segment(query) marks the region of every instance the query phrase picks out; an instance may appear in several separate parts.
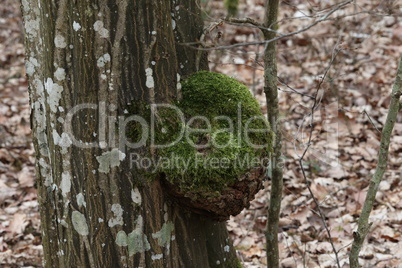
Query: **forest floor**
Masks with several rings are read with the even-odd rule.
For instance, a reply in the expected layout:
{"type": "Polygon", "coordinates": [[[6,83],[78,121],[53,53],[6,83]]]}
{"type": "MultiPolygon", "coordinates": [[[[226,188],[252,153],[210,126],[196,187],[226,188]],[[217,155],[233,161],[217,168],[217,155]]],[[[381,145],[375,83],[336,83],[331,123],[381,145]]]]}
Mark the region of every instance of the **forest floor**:
{"type": "MultiPolygon", "coordinates": [[[[309,30],[278,40],[278,71],[284,159],[284,189],[280,225],[280,250],[282,267],[336,267],[335,255],[328,236],[329,230],[341,267],[348,267],[348,254],[370,179],[376,167],[381,131],[386,117],[390,94],[402,48],[402,9],[400,1],[367,1],[359,0],[336,11],[328,19],[309,30]],[[325,218],[327,230],[319,217],[317,207],[307,188],[306,178],[325,218]],[[311,143],[302,165],[307,172],[304,179],[299,164],[300,156],[306,148],[310,134],[311,143]],[[312,120],[311,111],[313,94],[319,94],[320,104],[312,120]]],[[[0,266],[5,267],[41,267],[41,245],[40,222],[34,176],[34,158],[29,120],[30,111],[24,65],[24,52],[21,20],[18,0],[0,0],[0,266]]],[[[370,219],[373,223],[360,257],[363,267],[402,267],[402,115],[399,114],[391,142],[388,169],[381,184],[370,219]]],[[[259,192],[250,207],[228,221],[228,228],[244,267],[266,267],[265,230],[270,184],[267,180],[265,189],[259,192]]],[[[267,109],[263,86],[263,46],[248,45],[209,53],[211,70],[232,76],[249,86],[265,113],[267,109]]],[[[284,34],[302,29],[332,10],[338,1],[312,1],[290,0],[281,1],[279,31],[284,34]]],[[[209,34],[207,39],[219,45],[230,45],[261,40],[259,30],[252,27],[223,23],[209,34]]],[[[240,0],[238,17],[262,21],[264,14],[264,0],[240,0]]],[[[204,0],[206,24],[213,23],[226,15],[222,1],[204,0]]]]}

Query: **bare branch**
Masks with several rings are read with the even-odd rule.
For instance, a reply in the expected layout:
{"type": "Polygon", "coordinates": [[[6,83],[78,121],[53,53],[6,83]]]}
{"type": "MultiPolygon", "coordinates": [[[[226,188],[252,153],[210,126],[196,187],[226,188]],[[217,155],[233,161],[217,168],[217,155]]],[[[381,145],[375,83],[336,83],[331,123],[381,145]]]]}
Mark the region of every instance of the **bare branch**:
{"type": "Polygon", "coordinates": [[[374,204],[376,194],[378,190],[378,187],[387,168],[389,148],[391,136],[397,117],[399,111],[400,99],[402,92],[402,57],[401,57],[396,78],[391,94],[391,102],[386,121],[383,128],[381,139],[378,162],[375,172],[371,180],[362,211],[358,223],[358,227],[357,231],[353,233],[354,239],[349,258],[351,268],[360,268],[358,260],[359,253],[364,242],[366,236],[370,229],[372,223],[368,222],[370,214],[374,204]]]}
{"type": "MultiPolygon", "coordinates": [[[[278,79],[279,83],[285,86],[292,91],[285,91],[283,92],[288,92],[292,93],[292,92],[300,95],[303,96],[307,97],[311,99],[314,99],[314,97],[308,94],[300,92],[295,89],[284,82],[278,77],[278,79]]],[[[280,87],[279,90],[281,90],[280,87]]]]}
{"type": "Polygon", "coordinates": [[[255,26],[257,28],[263,28],[263,25],[261,23],[257,22],[254,20],[250,18],[224,18],[220,20],[230,24],[249,24],[255,26]]]}
{"type": "Polygon", "coordinates": [[[344,108],[340,108],[337,110],[342,110],[347,112],[354,113],[363,114],[367,116],[370,122],[376,130],[380,133],[382,132],[378,129],[373,120],[366,110],[365,109],[361,112],[356,112],[350,111],[344,108]]]}
{"type": "MultiPolygon", "coordinates": [[[[271,186],[271,191],[268,212],[268,220],[266,228],[266,238],[267,254],[267,263],[270,267],[279,268],[279,261],[280,255],[278,243],[278,224],[280,216],[281,203],[283,188],[282,146],[281,123],[279,119],[279,106],[277,80],[277,55],[276,42],[272,42],[265,45],[264,56],[264,91],[266,95],[268,120],[272,129],[275,134],[275,138],[273,144],[273,152],[270,157],[270,163],[272,175],[271,186]]],[[[276,23],[278,16],[279,0],[267,0],[265,4],[265,14],[264,27],[260,28],[266,40],[270,40],[277,34],[266,26],[277,25],[276,23]]]]}
{"type": "Polygon", "coordinates": [[[330,16],[337,11],[347,5],[353,2],[355,0],[348,0],[343,2],[336,6],[324,15],[317,20],[305,27],[299,30],[292,32],[284,34],[278,33],[272,29],[267,27],[257,27],[264,31],[276,32],[279,36],[272,38],[268,40],[257,41],[244,43],[239,43],[231,45],[213,47],[209,47],[201,42],[183,43],[178,43],[181,45],[193,47],[195,49],[210,51],[211,50],[218,50],[229,49],[237,47],[253,45],[266,44],[277,41],[281,39],[296,35],[306,31],[316,26],[320,23],[329,19],[330,16]],[[201,45],[201,47],[195,47],[193,46],[201,45]]]}
{"type": "Polygon", "coordinates": [[[334,245],[330,230],[326,222],[325,217],[321,209],[320,204],[314,195],[311,189],[306,173],[303,163],[304,158],[308,151],[312,143],[312,139],[314,127],[314,115],[316,110],[320,104],[322,97],[321,95],[320,99],[318,94],[323,83],[336,57],[340,50],[334,50],[333,56],[329,65],[326,69],[323,76],[320,81],[315,92],[313,105],[311,106],[310,119],[310,130],[308,140],[305,149],[302,154],[299,158],[299,165],[301,169],[302,173],[304,179],[309,192],[313,200],[317,207],[318,213],[317,213],[320,217],[324,227],[327,233],[329,241],[333,250],[338,268],[340,268],[340,264],[339,260],[338,251],[334,245]]]}

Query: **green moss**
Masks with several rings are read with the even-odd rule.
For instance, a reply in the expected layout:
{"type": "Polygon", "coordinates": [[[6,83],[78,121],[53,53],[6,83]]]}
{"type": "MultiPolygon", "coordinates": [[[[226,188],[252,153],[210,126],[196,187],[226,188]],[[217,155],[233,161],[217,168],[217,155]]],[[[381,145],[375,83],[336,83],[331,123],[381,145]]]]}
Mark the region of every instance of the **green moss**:
{"type": "MultiPolygon", "coordinates": [[[[157,167],[158,173],[164,173],[169,181],[174,184],[179,185],[183,192],[198,193],[203,196],[218,195],[221,190],[234,182],[252,168],[260,164],[257,160],[267,156],[272,149],[272,143],[273,135],[268,123],[262,114],[258,103],[252,96],[247,87],[234,79],[224,75],[205,71],[201,71],[192,75],[182,82],[182,99],[173,104],[185,115],[184,123],[180,119],[176,111],[170,108],[158,108],[155,127],[155,143],[160,145],[172,143],[184,132],[184,136],[177,142],[165,148],[155,148],[152,153],[164,160],[164,164],[157,167]],[[244,132],[246,125],[250,129],[259,129],[259,131],[244,132]]],[[[137,141],[142,133],[138,123],[134,123],[129,129],[133,141],[137,141]]],[[[135,110],[131,109],[130,113],[150,114],[150,107],[146,105],[137,105],[135,110]]],[[[147,121],[152,117],[148,116],[147,121]]]]}

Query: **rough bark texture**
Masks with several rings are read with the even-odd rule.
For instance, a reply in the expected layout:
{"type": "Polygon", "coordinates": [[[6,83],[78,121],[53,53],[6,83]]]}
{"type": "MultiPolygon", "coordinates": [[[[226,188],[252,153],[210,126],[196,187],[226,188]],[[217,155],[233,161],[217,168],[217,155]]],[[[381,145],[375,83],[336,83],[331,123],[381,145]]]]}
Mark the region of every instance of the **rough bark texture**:
{"type": "MultiPolygon", "coordinates": [[[[272,181],[271,186],[271,192],[268,215],[268,220],[266,233],[267,247],[267,267],[275,268],[279,266],[278,230],[278,225],[280,214],[283,184],[282,156],[281,152],[282,146],[282,138],[279,117],[279,108],[277,84],[277,63],[276,59],[277,55],[276,46],[276,42],[271,42],[266,45],[264,55],[264,91],[266,95],[268,111],[268,120],[275,135],[274,152],[271,158],[272,181]]],[[[266,0],[266,11],[264,25],[265,29],[263,32],[265,40],[270,40],[276,37],[276,33],[267,29],[277,30],[277,23],[279,0],[266,0]]]]}
{"type": "MultiPolygon", "coordinates": [[[[168,103],[180,96],[179,78],[195,71],[196,52],[177,45],[177,42],[194,41],[201,35],[203,25],[195,1],[180,0],[174,1],[138,0],[107,1],[103,0],[88,1],[48,0],[30,1],[22,0],[26,42],[26,63],[30,86],[30,98],[32,110],[32,123],[37,161],[36,168],[42,226],[45,267],[236,267],[238,263],[224,223],[218,223],[206,218],[186,211],[169,199],[158,180],[147,180],[129,166],[129,154],[116,133],[116,125],[120,124],[128,103],[168,103]],[[73,116],[74,108],[81,105],[73,116]],[[80,147],[73,145],[74,139],[80,147]]],[[[207,69],[207,64],[205,55],[200,68],[207,69]]]]}
{"type": "Polygon", "coordinates": [[[219,195],[212,195],[201,197],[196,193],[184,193],[179,186],[170,183],[166,180],[162,180],[166,190],[180,205],[197,214],[204,215],[209,218],[219,221],[225,221],[229,219],[231,215],[237,215],[246,207],[250,207],[250,201],[254,199],[256,193],[263,188],[262,180],[266,172],[265,168],[258,167],[251,170],[241,177],[239,180],[222,190],[219,195]]]}

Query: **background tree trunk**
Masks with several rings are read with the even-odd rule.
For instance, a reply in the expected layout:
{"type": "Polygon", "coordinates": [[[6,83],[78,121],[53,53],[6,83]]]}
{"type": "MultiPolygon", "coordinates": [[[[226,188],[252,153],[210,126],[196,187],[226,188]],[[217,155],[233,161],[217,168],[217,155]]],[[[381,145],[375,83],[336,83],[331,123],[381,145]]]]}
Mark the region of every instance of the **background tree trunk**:
{"type": "MultiPolygon", "coordinates": [[[[272,175],[271,190],[268,213],[268,219],[266,233],[267,249],[267,267],[274,268],[279,267],[280,261],[280,255],[278,243],[278,225],[280,217],[281,204],[283,188],[283,172],[282,149],[282,141],[281,124],[279,116],[279,105],[277,81],[277,56],[276,41],[266,44],[264,55],[264,91],[266,95],[268,119],[271,127],[275,134],[274,151],[270,158],[272,175]]],[[[267,0],[266,3],[264,26],[266,29],[263,30],[265,40],[273,40],[276,36],[276,31],[278,27],[277,23],[279,4],[279,0],[267,0]],[[266,30],[271,28],[273,31],[266,30]]]]}
{"type": "MultiPolygon", "coordinates": [[[[173,203],[165,194],[158,180],[147,180],[129,166],[129,153],[123,148],[115,132],[119,116],[124,115],[129,103],[168,103],[180,96],[179,79],[195,71],[196,52],[177,44],[181,42],[196,41],[202,33],[203,25],[197,3],[189,0],[165,1],[148,0],[94,1],[32,1],[22,0],[26,43],[26,65],[29,78],[32,121],[37,162],[36,168],[41,217],[45,267],[236,267],[238,263],[224,223],[219,223],[185,211],[173,203]],[[88,148],[83,149],[73,145],[73,138],[88,144],[88,148]],[[68,113],[78,105],[82,108],[69,118],[68,113]],[[72,133],[67,132],[68,119],[72,120],[72,133]]],[[[208,68],[205,54],[199,68],[208,68]]]]}

